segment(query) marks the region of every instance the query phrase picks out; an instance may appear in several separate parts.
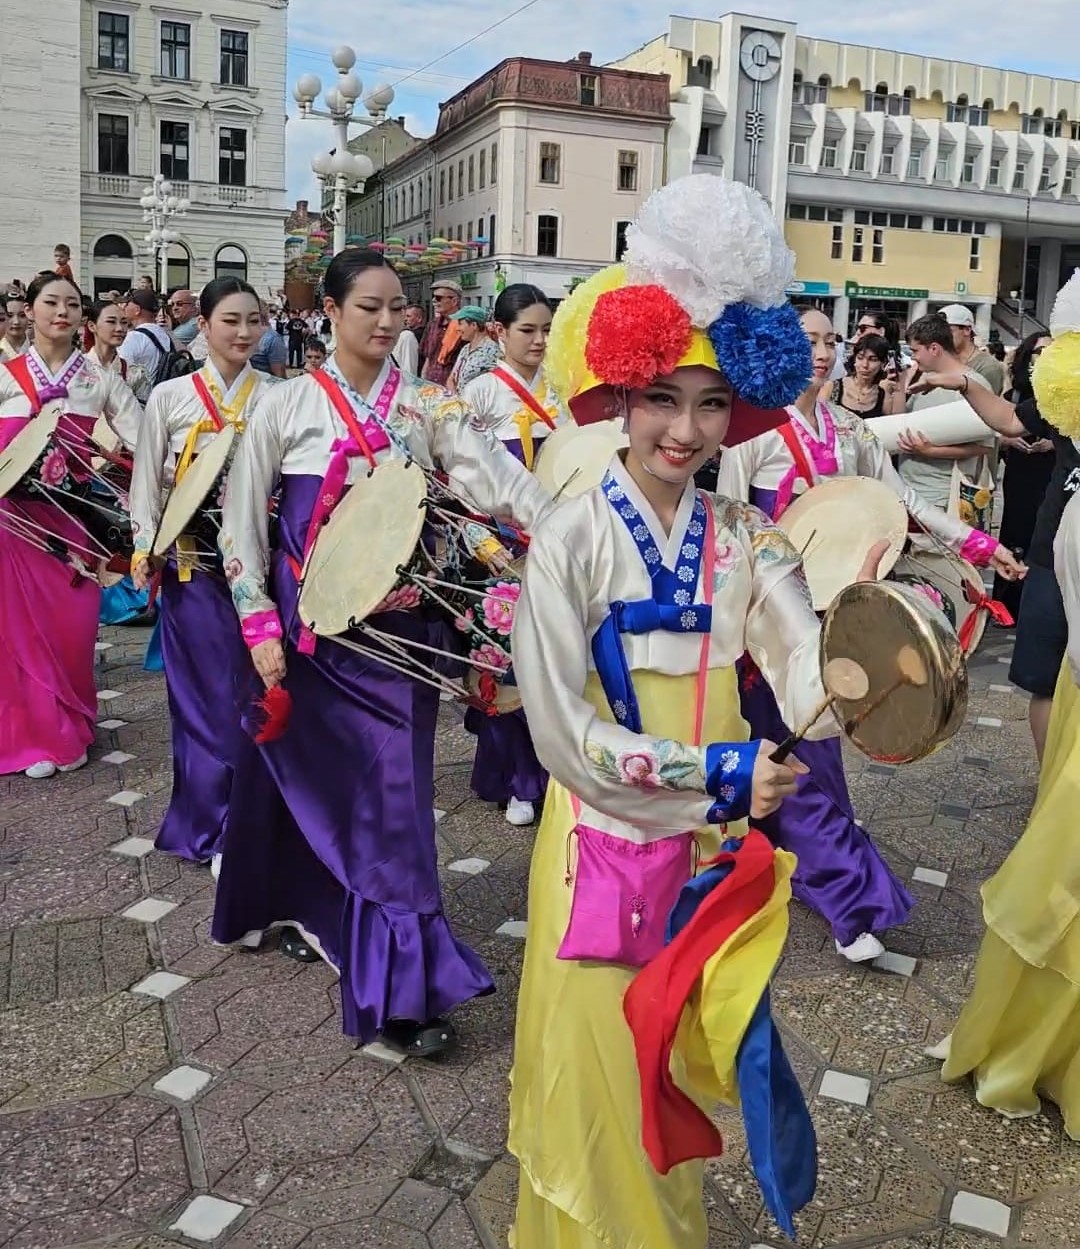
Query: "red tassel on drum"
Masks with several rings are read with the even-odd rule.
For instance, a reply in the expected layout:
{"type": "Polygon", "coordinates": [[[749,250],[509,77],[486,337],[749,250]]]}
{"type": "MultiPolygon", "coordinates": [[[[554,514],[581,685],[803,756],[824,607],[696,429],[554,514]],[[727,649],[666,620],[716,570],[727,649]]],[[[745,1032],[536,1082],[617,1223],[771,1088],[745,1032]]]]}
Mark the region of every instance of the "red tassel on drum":
{"type": "Polygon", "coordinates": [[[255,743],[260,745],[272,742],[283,736],[288,727],[293,705],[292,697],[281,684],[270,687],[256,703],[256,712],[261,713],[262,719],[254,738],[255,743]]]}

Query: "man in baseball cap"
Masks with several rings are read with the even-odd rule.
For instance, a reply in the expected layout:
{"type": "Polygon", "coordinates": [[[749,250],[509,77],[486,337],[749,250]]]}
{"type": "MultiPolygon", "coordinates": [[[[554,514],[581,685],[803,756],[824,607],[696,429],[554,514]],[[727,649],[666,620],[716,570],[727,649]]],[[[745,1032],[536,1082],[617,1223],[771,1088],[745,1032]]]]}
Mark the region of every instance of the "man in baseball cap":
{"type": "Polygon", "coordinates": [[[449,318],[461,307],[462,288],[455,280],[437,278],[432,286],[433,314],[420,345],[421,377],[444,386],[464,345],[458,325],[449,318]]]}
{"type": "Polygon", "coordinates": [[[999,395],[1004,391],[1006,377],[1004,366],[986,351],[978,348],[975,342],[975,319],[971,308],[960,304],[949,304],[939,311],[950,328],[955,352],[963,367],[982,376],[994,392],[999,395]]]}

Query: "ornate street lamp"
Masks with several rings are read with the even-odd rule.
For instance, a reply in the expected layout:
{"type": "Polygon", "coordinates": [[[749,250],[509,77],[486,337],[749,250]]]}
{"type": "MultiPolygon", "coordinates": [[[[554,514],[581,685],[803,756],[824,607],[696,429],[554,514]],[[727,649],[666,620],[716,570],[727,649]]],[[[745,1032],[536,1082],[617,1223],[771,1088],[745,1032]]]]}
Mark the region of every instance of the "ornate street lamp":
{"type": "Polygon", "coordinates": [[[149,226],[145,239],[147,249],[154,258],[158,276],[158,287],[161,292],[167,291],[167,272],[169,247],[180,240],[181,235],[168,224],[173,218],[186,215],[190,205],[187,199],[175,196],[171,182],[162,175],[156,174],[152,185],[145,188],[139,202],[143,210],[144,223],[149,226]]]}

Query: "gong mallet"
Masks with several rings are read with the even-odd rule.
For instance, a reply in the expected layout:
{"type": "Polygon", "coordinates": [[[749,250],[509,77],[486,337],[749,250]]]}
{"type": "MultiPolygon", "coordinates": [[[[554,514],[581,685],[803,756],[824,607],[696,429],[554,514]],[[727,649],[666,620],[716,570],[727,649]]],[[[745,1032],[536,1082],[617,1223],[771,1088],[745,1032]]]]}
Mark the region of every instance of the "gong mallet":
{"type": "Polygon", "coordinates": [[[839,658],[827,662],[822,673],[822,680],[826,690],[826,698],[798,730],[790,734],[769,756],[771,762],[783,763],[823,715],[834,706],[835,700],[857,701],[865,697],[869,690],[869,679],[864,669],[855,660],[839,658]]]}
{"type": "Polygon", "coordinates": [[[929,678],[925,663],[913,646],[906,644],[897,652],[896,665],[898,675],[891,685],[874,698],[870,705],[844,723],[844,734],[849,736],[894,693],[906,686],[921,687],[926,685],[929,678]]]}

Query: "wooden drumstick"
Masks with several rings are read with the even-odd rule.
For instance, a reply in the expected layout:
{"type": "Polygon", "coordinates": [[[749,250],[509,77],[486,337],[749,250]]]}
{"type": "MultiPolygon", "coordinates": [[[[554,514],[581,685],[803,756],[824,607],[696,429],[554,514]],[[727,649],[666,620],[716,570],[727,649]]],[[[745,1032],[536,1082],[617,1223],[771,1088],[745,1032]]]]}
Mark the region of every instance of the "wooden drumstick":
{"type": "Polygon", "coordinates": [[[827,662],[821,676],[827,692],[825,699],[801,727],[787,737],[768,757],[775,763],[783,763],[810,730],[833,705],[836,699],[856,701],[866,696],[869,689],[869,680],[865,671],[856,661],[849,659],[835,659],[827,662]]]}
{"type": "Polygon", "coordinates": [[[899,675],[895,681],[875,698],[869,706],[844,723],[844,734],[848,736],[890,697],[901,688],[909,685],[919,687],[926,685],[928,678],[926,666],[918,652],[911,645],[904,645],[898,653],[896,662],[899,675]]]}

